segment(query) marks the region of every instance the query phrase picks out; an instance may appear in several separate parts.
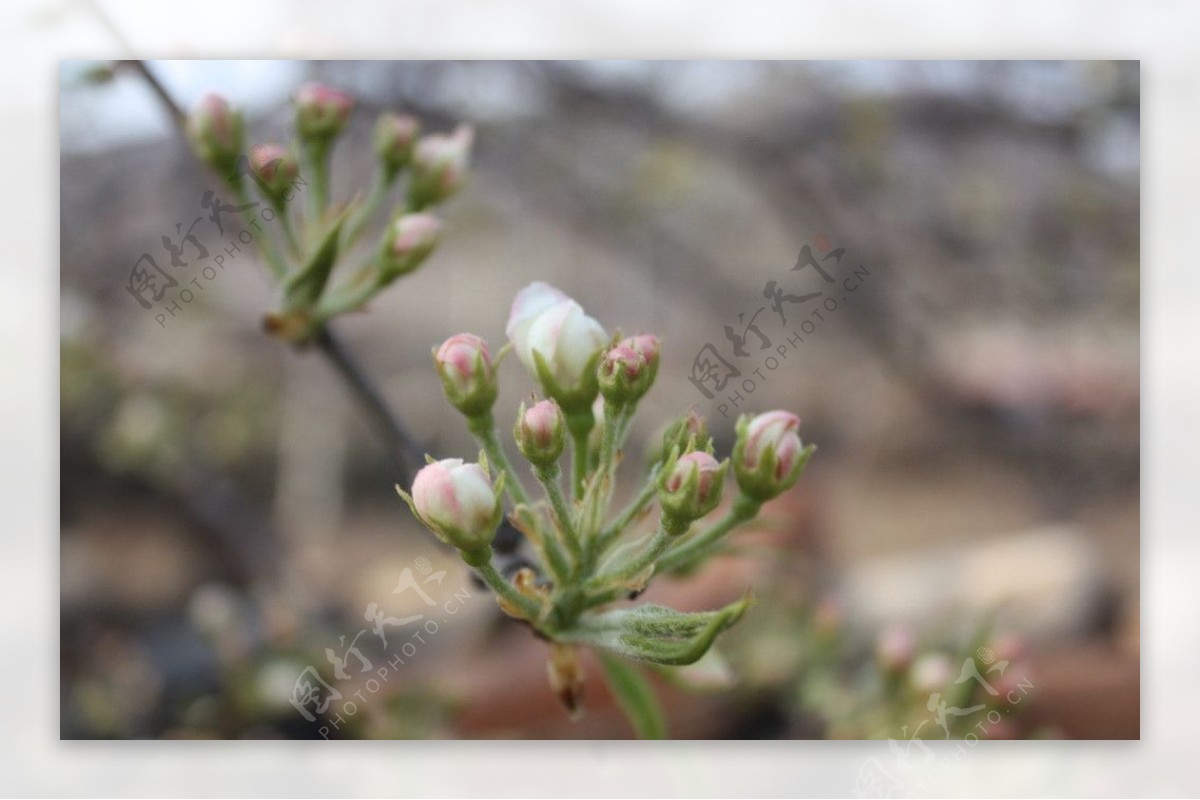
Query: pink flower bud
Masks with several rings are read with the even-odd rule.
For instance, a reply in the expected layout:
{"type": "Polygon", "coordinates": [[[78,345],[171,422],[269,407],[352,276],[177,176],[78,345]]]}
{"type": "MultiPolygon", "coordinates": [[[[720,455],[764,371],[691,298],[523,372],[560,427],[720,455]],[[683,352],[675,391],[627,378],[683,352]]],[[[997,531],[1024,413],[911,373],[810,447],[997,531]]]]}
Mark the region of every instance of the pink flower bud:
{"type": "Polygon", "coordinates": [[[514,437],[523,455],[535,466],[545,468],[557,461],[565,446],[566,434],[566,425],[563,413],[558,405],[552,400],[542,400],[527,409],[522,405],[514,432],[514,437]]]}
{"type": "Polygon", "coordinates": [[[747,430],[746,447],[744,455],[747,466],[753,469],[757,464],[766,450],[772,447],[776,457],[776,478],[782,477],[790,470],[801,447],[797,433],[800,423],[799,417],[787,411],[773,411],[756,416],[751,422],[747,430]]]}
{"type": "Polygon", "coordinates": [[[204,96],[187,117],[186,126],[188,138],[196,155],[204,162],[222,171],[232,170],[240,156],[243,143],[243,122],[241,114],[231,107],[228,101],[219,95],[210,93],[204,96]]]}
{"type": "Polygon", "coordinates": [[[913,633],[907,626],[899,625],[893,625],[884,630],[879,636],[876,642],[875,651],[877,659],[884,669],[894,672],[903,669],[912,661],[916,648],[916,642],[913,633]]]}
{"type": "Polygon", "coordinates": [[[566,409],[590,406],[598,390],[595,371],[599,355],[607,340],[607,335],[597,321],[586,315],[578,303],[544,283],[534,283],[518,294],[514,302],[506,330],[518,357],[530,372],[538,379],[547,395],[557,400],[566,409]]]}
{"type": "Polygon", "coordinates": [[[789,412],[779,410],[758,415],[747,423],[743,417],[738,426],[738,440],[734,453],[735,474],[744,493],[762,501],[769,500],[794,484],[814,448],[804,448],[798,434],[800,418],[789,412]]]}
{"type": "Polygon", "coordinates": [[[710,454],[704,451],[692,451],[681,456],[668,467],[660,481],[659,499],[665,514],[690,522],[703,516],[713,510],[720,501],[727,464],[720,463],[710,454]]]}
{"type": "Polygon", "coordinates": [[[293,97],[297,118],[297,128],[302,138],[311,139],[331,139],[341,131],[350,117],[355,105],[353,98],[345,93],[320,84],[310,83],[300,88],[293,97]]]}
{"type": "Polygon", "coordinates": [[[385,247],[383,271],[389,280],[412,271],[424,261],[436,245],[439,240],[442,223],[436,216],[425,213],[404,214],[394,222],[389,230],[389,239],[385,247]]]}
{"type": "Polygon", "coordinates": [[[249,161],[252,174],[265,193],[275,198],[280,198],[294,183],[298,174],[298,165],[294,157],[284,145],[273,144],[255,145],[251,150],[249,161]]]}
{"type": "Polygon", "coordinates": [[[412,116],[394,113],[385,113],[379,117],[375,129],[373,142],[376,153],[390,177],[409,162],[420,127],[419,121],[412,116]]]}
{"type": "Polygon", "coordinates": [[[706,449],[711,441],[706,418],[701,415],[694,410],[690,410],[687,414],[671,423],[664,432],[661,451],[659,460],[666,463],[674,450],[684,454],[690,450],[706,449]]]}
{"type": "Polygon", "coordinates": [[[618,405],[638,400],[650,387],[653,377],[652,370],[645,357],[631,346],[621,343],[606,351],[600,361],[598,377],[600,390],[608,402],[618,405]]]}
{"type": "Polygon", "coordinates": [[[442,540],[462,550],[477,551],[490,545],[500,521],[501,506],[490,482],[479,464],[465,463],[460,459],[445,459],[427,465],[418,472],[412,486],[412,504],[417,515],[442,540]]]}
{"type": "Polygon", "coordinates": [[[447,339],[434,353],[434,364],[442,381],[447,400],[460,411],[470,417],[490,411],[498,392],[495,370],[486,340],[469,333],[461,333],[447,339]]]}
{"type": "Polygon", "coordinates": [[[412,156],[413,173],[409,188],[410,205],[417,209],[443,201],[455,193],[464,181],[474,139],[474,132],[470,126],[461,125],[451,134],[430,134],[417,141],[412,156]]]}

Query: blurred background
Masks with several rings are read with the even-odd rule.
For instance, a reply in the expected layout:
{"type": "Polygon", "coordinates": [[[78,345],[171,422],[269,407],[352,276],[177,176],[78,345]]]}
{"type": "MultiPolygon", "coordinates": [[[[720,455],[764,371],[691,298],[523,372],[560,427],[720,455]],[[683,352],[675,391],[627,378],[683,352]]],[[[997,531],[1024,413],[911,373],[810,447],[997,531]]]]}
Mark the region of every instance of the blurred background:
{"type": "MultiPolygon", "coordinates": [[[[408,111],[434,131],[468,121],[478,132],[469,186],[443,209],[447,237],[427,263],[335,329],[428,452],[469,458],[475,451],[459,415],[445,404],[427,352],[448,335],[469,329],[499,346],[512,295],[534,279],[567,291],[609,330],[657,332],[664,340],[663,367],[635,425],[623,490],[665,423],[691,407],[709,417],[720,454],[729,452],[737,412],[790,408],[819,452],[796,488],[767,507],[760,525],[735,537],[740,549],[684,581],[659,581],[645,597],[688,610],[715,608],[753,588],[759,604],[720,641],[722,660],[659,681],[673,735],[683,738],[895,738],[941,736],[1137,738],[1139,680],[1139,73],[1133,62],[362,62],[149,62],[147,67],[183,107],[216,90],[247,110],[251,142],[289,137],[291,92],[313,79],[352,93],[360,104],[334,154],[334,198],[362,193],[372,176],[371,126],[380,110],[408,111]],[[706,394],[694,380],[697,356],[708,346],[744,375],[706,394]],[[950,687],[971,687],[948,719],[926,701],[950,687]],[[825,290],[822,300],[771,307],[769,282],[791,295],[825,290]],[[835,282],[802,265],[805,246],[819,261],[835,282]],[[761,359],[795,335],[773,370],[761,359]],[[995,704],[1005,719],[976,730],[995,704]],[[982,679],[962,682],[969,659],[982,679]],[[739,358],[726,326],[750,353],[739,358]]],[[[62,737],[607,738],[631,734],[594,674],[583,721],[570,722],[545,683],[545,645],[503,618],[486,592],[414,521],[391,487],[401,478],[370,422],[327,361],[263,335],[262,318],[278,302],[264,266],[246,248],[165,320],[139,306],[126,289],[130,267],[187,229],[216,180],[195,161],[142,74],[126,65],[68,62],[61,70],[61,733],[62,737]],[[289,702],[300,680],[340,693],[324,713],[307,716],[289,702]],[[371,631],[371,607],[389,617],[427,616],[382,646],[371,631]]],[[[533,385],[512,358],[502,366],[501,429],[533,385]]]]}

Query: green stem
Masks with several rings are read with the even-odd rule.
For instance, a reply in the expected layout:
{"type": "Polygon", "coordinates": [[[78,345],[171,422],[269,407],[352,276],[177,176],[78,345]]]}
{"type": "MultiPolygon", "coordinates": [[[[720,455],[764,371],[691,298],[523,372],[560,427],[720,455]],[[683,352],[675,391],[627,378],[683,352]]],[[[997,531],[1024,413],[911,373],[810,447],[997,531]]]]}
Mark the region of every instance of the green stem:
{"type": "MultiPolygon", "coordinates": [[[[471,566],[475,568],[481,577],[493,592],[507,601],[530,620],[536,620],[540,617],[541,607],[532,599],[522,594],[510,583],[499,574],[488,560],[481,560],[477,564],[464,553],[464,557],[471,566]]],[[[490,547],[487,551],[487,558],[490,559],[490,547]]]]}
{"type": "Polygon", "coordinates": [[[642,550],[635,558],[613,573],[596,577],[588,583],[597,589],[612,583],[623,583],[639,575],[656,562],[674,541],[685,533],[690,524],[664,515],[660,521],[659,527],[642,550]]]}
{"type": "Polygon", "coordinates": [[[655,464],[652,468],[645,485],[639,493],[610,525],[603,530],[597,538],[594,545],[594,555],[601,555],[619,539],[625,532],[633,521],[646,507],[652,500],[657,492],[657,481],[658,475],[661,470],[661,464],[655,464]]]}
{"type": "Polygon", "coordinates": [[[352,217],[347,225],[343,235],[343,248],[349,248],[357,240],[363,229],[374,215],[382,201],[393,184],[394,176],[390,181],[382,171],[377,171],[372,180],[371,188],[365,201],[352,217]]]}
{"type": "Polygon", "coordinates": [[[329,143],[321,140],[308,140],[304,146],[307,161],[312,177],[312,187],[309,193],[309,225],[317,226],[328,204],[329,178],[329,143]]]}
{"type": "Polygon", "coordinates": [[[754,518],[762,505],[745,495],[739,494],[732,506],[723,518],[691,539],[681,542],[664,556],[659,563],[659,572],[666,572],[687,568],[710,555],[722,538],[739,525],[754,518]]]}
{"type": "Polygon", "coordinates": [[[300,243],[291,220],[291,217],[285,204],[280,200],[274,200],[273,205],[277,217],[280,219],[285,238],[290,248],[292,254],[295,258],[299,259],[301,255],[301,248],[300,243]]]}
{"type": "Polygon", "coordinates": [[[481,444],[489,461],[502,471],[506,477],[505,488],[515,505],[531,505],[524,486],[504,451],[496,434],[493,416],[490,411],[468,418],[468,428],[481,444]]]}
{"type": "Polygon", "coordinates": [[[582,413],[567,415],[568,428],[571,434],[573,455],[572,482],[573,495],[574,499],[579,500],[583,497],[589,462],[588,456],[589,440],[590,433],[595,423],[594,416],[590,409],[582,413]]]}
{"type": "MultiPolygon", "coordinates": [[[[270,239],[264,234],[254,237],[255,243],[277,279],[283,280],[287,273],[287,268],[283,259],[276,251],[270,239]]],[[[239,206],[248,206],[251,202],[244,183],[244,177],[228,182],[239,206]]],[[[241,214],[247,230],[252,229],[255,218],[250,209],[246,207],[241,214]]]]}
{"type": "Polygon", "coordinates": [[[368,262],[348,282],[322,297],[317,310],[317,320],[325,321],[341,314],[359,309],[384,287],[378,282],[373,265],[368,262]]]}
{"type": "Polygon", "coordinates": [[[622,710],[628,718],[635,733],[640,739],[666,739],[668,734],[667,727],[663,712],[652,687],[638,667],[613,654],[596,651],[605,671],[606,682],[622,710]]]}
{"type": "Polygon", "coordinates": [[[560,483],[561,471],[556,463],[545,469],[536,469],[535,472],[544,489],[549,500],[556,519],[558,529],[571,553],[577,569],[581,566],[583,553],[580,537],[573,520],[571,510],[560,483]]]}

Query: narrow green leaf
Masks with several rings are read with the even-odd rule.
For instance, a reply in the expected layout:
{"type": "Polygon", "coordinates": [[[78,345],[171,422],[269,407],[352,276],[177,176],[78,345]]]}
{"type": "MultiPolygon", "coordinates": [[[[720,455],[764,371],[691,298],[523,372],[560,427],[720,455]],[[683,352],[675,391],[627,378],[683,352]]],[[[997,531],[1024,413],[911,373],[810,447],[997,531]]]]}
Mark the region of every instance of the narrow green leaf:
{"type": "Polygon", "coordinates": [[[288,308],[309,308],[321,297],[338,257],[340,232],[347,216],[344,211],[333,223],[320,239],[313,253],[297,271],[288,277],[284,285],[285,301],[288,308]]]}
{"type": "Polygon", "coordinates": [[[597,652],[605,671],[606,681],[619,705],[629,720],[637,736],[642,739],[665,739],[668,735],[665,717],[652,687],[638,668],[613,654],[597,652]]]}

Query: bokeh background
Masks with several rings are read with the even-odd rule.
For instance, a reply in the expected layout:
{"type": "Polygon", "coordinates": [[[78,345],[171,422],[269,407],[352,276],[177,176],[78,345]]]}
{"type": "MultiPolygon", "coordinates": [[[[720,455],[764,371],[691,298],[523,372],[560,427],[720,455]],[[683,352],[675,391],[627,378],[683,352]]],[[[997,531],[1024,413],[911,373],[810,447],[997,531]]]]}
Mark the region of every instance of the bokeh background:
{"type": "MultiPolygon", "coordinates": [[[[353,92],[360,106],[335,156],[335,197],[361,192],[371,175],[370,127],[378,110],[404,109],[438,130],[466,120],[478,129],[470,185],[444,209],[448,236],[424,267],[335,328],[428,451],[444,456],[474,452],[459,416],[443,403],[427,350],[450,334],[469,329],[499,345],[511,296],[532,279],[548,280],[574,296],[609,329],[654,331],[664,337],[664,366],[634,430],[631,464],[668,419],[691,407],[709,416],[721,451],[730,447],[735,410],[795,409],[819,452],[799,486],[768,508],[764,525],[737,538],[746,547],[688,580],[657,585],[646,597],[696,611],[729,602],[751,585],[761,602],[721,643],[728,665],[661,688],[674,735],[688,738],[907,737],[880,692],[877,647],[899,631],[955,668],[979,639],[1006,650],[1033,688],[1012,723],[992,736],[1138,737],[1139,299],[1139,74],[1134,62],[727,62],[451,63],[150,62],[148,67],[181,105],[218,90],[248,110],[252,141],[282,139],[290,133],[289,93],[309,79],[353,92]],[[818,289],[812,271],[792,271],[802,247],[846,247],[838,277],[865,266],[858,288],[726,416],[688,380],[697,351],[709,343],[731,356],[723,328],[755,313],[771,279],[790,291],[818,289]]],[[[247,251],[163,325],[124,291],[131,264],[201,212],[200,197],[216,181],[196,164],[142,76],[130,68],[72,61],[61,68],[62,350],[61,733],[62,737],[317,737],[333,720],[306,721],[288,702],[297,676],[355,637],[371,601],[397,616],[420,612],[420,598],[392,593],[405,569],[447,570],[436,600],[462,597],[455,613],[374,693],[355,675],[338,687],[365,695],[328,736],[604,738],[629,734],[597,679],[583,721],[570,723],[545,684],[544,645],[504,618],[393,495],[396,471],[377,435],[327,362],[262,335],[262,317],[276,302],[265,268],[247,251]]],[[[510,419],[531,383],[512,359],[503,366],[499,419],[510,419]]],[[[766,335],[782,341],[786,330],[770,308],[758,318],[766,335]]],[[[364,651],[378,666],[394,654],[364,651]]]]}

